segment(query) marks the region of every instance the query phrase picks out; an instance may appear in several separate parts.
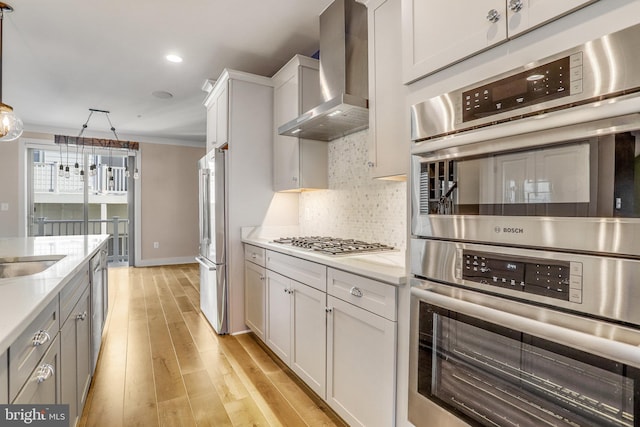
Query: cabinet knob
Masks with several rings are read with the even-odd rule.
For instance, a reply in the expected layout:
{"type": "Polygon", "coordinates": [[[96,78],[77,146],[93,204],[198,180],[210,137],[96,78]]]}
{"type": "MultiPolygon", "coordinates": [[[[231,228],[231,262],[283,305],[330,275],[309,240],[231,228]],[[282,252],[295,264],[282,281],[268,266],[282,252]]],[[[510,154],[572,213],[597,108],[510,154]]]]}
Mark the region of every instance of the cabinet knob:
{"type": "Polygon", "coordinates": [[[253,253],[252,252],[252,256],[251,254],[252,259],[256,259],[257,258],[257,254],[253,253]]]}
{"type": "Polygon", "coordinates": [[[76,315],[76,319],[79,320],[84,321],[87,317],[87,311],[82,312],[84,313],[80,313],[76,315]]]}
{"type": "Polygon", "coordinates": [[[37,383],[41,383],[45,381],[49,378],[54,375],[54,368],[51,364],[47,364],[45,363],[38,368],[38,370],[36,378],[37,383]]]}
{"type": "Polygon", "coordinates": [[[265,280],[265,276],[260,276],[260,280],[263,281],[265,280]]]}
{"type": "Polygon", "coordinates": [[[369,168],[373,168],[375,165],[376,164],[372,161],[369,161],[367,164],[367,165],[369,168]]]}
{"type": "Polygon", "coordinates": [[[333,309],[332,307],[326,307],[325,310],[328,313],[332,313],[333,309]]]}
{"type": "Polygon", "coordinates": [[[500,17],[500,13],[495,9],[491,9],[488,13],[486,17],[486,19],[492,23],[495,23],[499,21],[500,17]]]}
{"type": "Polygon", "coordinates": [[[523,1],[521,0],[510,0],[508,4],[509,9],[513,12],[519,12],[523,7],[523,1]]]}
{"type": "Polygon", "coordinates": [[[363,295],[362,290],[357,287],[352,287],[350,290],[350,294],[356,297],[362,297],[363,295]]]}
{"type": "Polygon", "coordinates": [[[298,181],[298,177],[294,177],[296,176],[292,177],[292,182],[297,182],[298,181]]]}
{"type": "Polygon", "coordinates": [[[32,344],[34,347],[42,345],[49,341],[51,338],[47,331],[43,330],[39,330],[34,336],[32,340],[32,344]]]}

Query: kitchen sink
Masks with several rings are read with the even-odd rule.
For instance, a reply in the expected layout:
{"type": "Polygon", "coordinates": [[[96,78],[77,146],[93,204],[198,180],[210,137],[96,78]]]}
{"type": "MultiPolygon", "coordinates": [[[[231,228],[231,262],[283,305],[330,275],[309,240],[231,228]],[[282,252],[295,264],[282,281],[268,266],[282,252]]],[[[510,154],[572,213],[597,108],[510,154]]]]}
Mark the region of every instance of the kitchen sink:
{"type": "Polygon", "coordinates": [[[7,278],[11,278],[35,274],[43,271],[50,267],[65,257],[62,255],[50,255],[48,256],[36,256],[14,257],[0,257],[0,279],[7,278]]]}

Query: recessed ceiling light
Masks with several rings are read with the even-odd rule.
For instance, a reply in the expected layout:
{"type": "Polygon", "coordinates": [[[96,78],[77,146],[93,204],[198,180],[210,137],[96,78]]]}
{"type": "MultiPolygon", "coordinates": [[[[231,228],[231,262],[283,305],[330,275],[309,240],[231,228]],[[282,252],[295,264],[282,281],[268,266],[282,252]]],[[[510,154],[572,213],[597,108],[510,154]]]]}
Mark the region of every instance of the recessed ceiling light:
{"type": "Polygon", "coordinates": [[[152,92],[152,96],[162,99],[168,99],[174,97],[172,96],[174,95],[167,91],[157,90],[159,91],[154,91],[152,92]]]}
{"type": "Polygon", "coordinates": [[[182,57],[172,54],[170,54],[165,57],[168,61],[176,63],[179,63],[183,61],[182,57]]]}

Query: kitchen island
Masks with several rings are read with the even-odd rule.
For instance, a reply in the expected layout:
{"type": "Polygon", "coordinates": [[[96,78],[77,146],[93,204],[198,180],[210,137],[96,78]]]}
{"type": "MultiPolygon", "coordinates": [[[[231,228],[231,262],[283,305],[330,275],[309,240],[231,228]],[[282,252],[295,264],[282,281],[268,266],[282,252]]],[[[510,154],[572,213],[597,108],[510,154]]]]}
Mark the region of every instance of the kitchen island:
{"type": "Polygon", "coordinates": [[[80,271],[108,240],[109,235],[87,235],[83,236],[65,236],[10,238],[0,238],[0,258],[31,257],[39,257],[46,258],[56,256],[64,257],[40,273],[18,277],[0,279],[0,354],[6,351],[11,344],[51,301],[58,297],[59,293],[72,278],[80,271]]]}

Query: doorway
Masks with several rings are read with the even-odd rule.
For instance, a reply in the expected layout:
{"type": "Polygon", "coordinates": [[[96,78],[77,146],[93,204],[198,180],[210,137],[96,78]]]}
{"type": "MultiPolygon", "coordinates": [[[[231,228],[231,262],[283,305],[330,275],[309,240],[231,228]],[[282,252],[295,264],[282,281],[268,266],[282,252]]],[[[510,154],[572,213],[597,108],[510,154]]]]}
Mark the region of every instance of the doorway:
{"type": "Polygon", "coordinates": [[[129,165],[135,165],[135,156],[128,150],[90,148],[85,150],[81,147],[61,145],[57,148],[45,148],[33,147],[27,149],[29,172],[27,176],[29,214],[28,219],[28,236],[84,235],[82,234],[109,234],[108,251],[108,260],[111,265],[133,265],[134,234],[133,229],[134,210],[133,208],[134,174],[129,165]]]}

